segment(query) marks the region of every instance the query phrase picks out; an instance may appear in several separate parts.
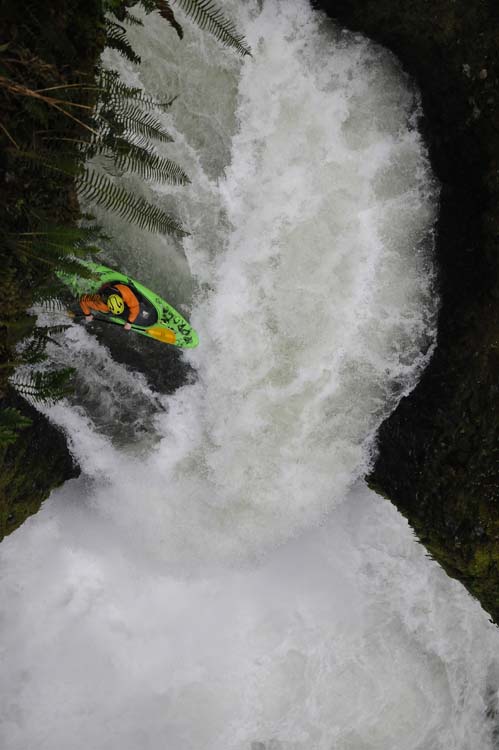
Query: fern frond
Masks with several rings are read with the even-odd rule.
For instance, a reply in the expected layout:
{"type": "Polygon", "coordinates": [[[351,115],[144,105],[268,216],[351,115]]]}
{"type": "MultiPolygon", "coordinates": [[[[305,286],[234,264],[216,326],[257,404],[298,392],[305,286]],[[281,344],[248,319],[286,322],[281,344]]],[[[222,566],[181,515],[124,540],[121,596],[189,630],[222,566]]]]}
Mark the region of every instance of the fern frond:
{"type": "Polygon", "coordinates": [[[96,85],[99,92],[102,105],[106,108],[106,105],[117,106],[124,100],[131,100],[137,102],[145,109],[168,109],[176,98],[174,97],[162,102],[144,93],[142,89],[138,87],[131,87],[125,84],[121,79],[117,71],[108,69],[102,69],[99,74],[96,85]]]}
{"type": "Polygon", "coordinates": [[[20,411],[12,407],[9,407],[0,409],[0,449],[15,442],[18,436],[18,433],[32,424],[31,420],[23,415],[22,415],[20,411]]]}
{"type": "Polygon", "coordinates": [[[132,99],[141,103],[143,107],[148,109],[157,108],[168,109],[177,97],[175,96],[168,100],[163,102],[157,100],[150,96],[146,95],[142,89],[138,87],[131,87],[125,84],[121,79],[118,72],[114,70],[100,68],[94,84],[79,84],[53,87],[45,90],[76,88],[81,91],[93,91],[99,94],[100,103],[118,102],[124,99],[132,99]]]}
{"type": "Polygon", "coordinates": [[[137,26],[143,26],[143,21],[138,17],[134,15],[127,10],[125,10],[123,20],[123,22],[129,23],[130,25],[137,26]]]}
{"type": "MultiPolygon", "coordinates": [[[[176,0],[176,4],[203,30],[207,30],[212,34],[225,46],[234,48],[241,56],[251,55],[251,50],[247,44],[243,35],[238,34],[233,22],[226,18],[220,9],[218,9],[212,0],[176,0]]],[[[166,0],[157,0],[158,9],[166,0]]]]}
{"type": "Polygon", "coordinates": [[[40,306],[44,312],[54,313],[65,312],[68,307],[58,294],[59,290],[62,286],[61,282],[58,282],[51,287],[40,290],[38,290],[33,301],[33,305],[40,306]]]}
{"type": "Polygon", "coordinates": [[[73,245],[68,245],[45,241],[40,241],[31,243],[21,241],[18,246],[20,250],[32,254],[42,256],[48,259],[53,258],[60,261],[65,256],[72,256],[76,258],[85,258],[89,255],[97,254],[102,251],[99,247],[91,245],[87,245],[80,247],[73,245]]]}
{"type": "Polygon", "coordinates": [[[99,226],[95,225],[67,226],[42,226],[37,231],[31,232],[23,232],[16,235],[21,241],[42,242],[53,245],[67,248],[72,250],[86,247],[89,243],[96,239],[108,239],[103,233],[99,226]]]}
{"type": "Polygon", "coordinates": [[[92,277],[92,275],[76,258],[68,257],[55,253],[51,256],[45,252],[42,254],[33,250],[28,246],[19,245],[19,256],[25,256],[59,271],[68,274],[78,273],[79,275],[92,277]]]}
{"type": "Polygon", "coordinates": [[[190,183],[190,179],[178,164],[169,159],[158,156],[146,149],[122,139],[116,138],[111,147],[107,142],[93,143],[93,155],[99,154],[113,160],[116,167],[123,172],[134,172],[146,180],[153,180],[157,182],[166,183],[174,185],[184,185],[190,183]]]}
{"type": "Polygon", "coordinates": [[[116,50],[132,63],[139,64],[141,60],[140,56],[136,54],[128,39],[125,28],[119,24],[108,19],[105,19],[106,35],[106,43],[108,47],[116,50]]]}
{"type": "Polygon", "coordinates": [[[43,330],[46,340],[59,346],[61,344],[55,340],[52,336],[58,335],[69,329],[71,326],[64,324],[60,324],[56,325],[41,327],[34,330],[43,330]]]}
{"type": "Polygon", "coordinates": [[[146,202],[143,198],[134,196],[119,186],[115,185],[109,177],[94,171],[85,170],[84,174],[79,177],[77,181],[80,193],[87,201],[96,203],[107,209],[115,212],[123,218],[137,225],[141,228],[163,233],[185,236],[188,234],[176,219],[153,205],[146,202]]]}
{"type": "Polygon", "coordinates": [[[141,5],[144,9],[147,14],[149,14],[155,10],[156,8],[156,0],[138,0],[139,5],[141,5]]]}
{"type": "Polygon", "coordinates": [[[35,232],[25,232],[17,235],[17,252],[22,256],[27,256],[48,265],[69,269],[73,269],[79,266],[77,259],[101,252],[101,248],[88,242],[96,235],[96,228],[92,226],[86,227],[66,227],[56,226],[41,229],[35,232]]]}
{"type": "Polygon", "coordinates": [[[76,258],[64,257],[60,257],[57,262],[56,267],[56,271],[68,275],[77,273],[80,276],[88,278],[94,278],[95,274],[91,271],[76,258]]]}
{"type": "Polygon", "coordinates": [[[153,154],[138,146],[131,144],[131,148],[128,154],[122,154],[115,157],[116,166],[120,169],[127,172],[134,172],[140,175],[143,179],[166,183],[174,185],[184,185],[190,183],[190,179],[178,164],[169,159],[153,154]]]}
{"type": "Polygon", "coordinates": [[[53,337],[67,330],[71,326],[59,324],[61,325],[43,326],[38,326],[34,328],[30,336],[24,339],[20,347],[20,351],[22,362],[26,364],[35,364],[43,361],[47,358],[46,349],[48,343],[52,343],[60,346],[59,342],[53,337]]]}
{"type": "MultiPolygon", "coordinates": [[[[39,168],[47,169],[74,177],[76,186],[82,197],[118,214],[128,221],[150,231],[185,236],[189,235],[175,218],[140,197],[133,196],[124,189],[118,186],[107,176],[86,168],[82,168],[77,165],[59,164],[41,159],[32,154],[26,153],[25,156],[33,160],[39,168]]],[[[26,242],[21,248],[23,253],[49,265],[53,266],[55,262],[65,263],[59,267],[69,273],[79,272],[74,270],[74,266],[79,264],[76,259],[62,257],[56,253],[48,257],[36,255],[26,242]]],[[[79,255],[76,248],[71,255],[79,255]]]]}
{"type": "Polygon", "coordinates": [[[32,371],[27,374],[22,375],[16,374],[12,380],[12,383],[18,392],[24,397],[36,403],[53,403],[68,395],[71,390],[69,383],[70,379],[74,373],[74,368],[62,368],[64,369],[49,371],[32,371]]]}
{"type": "Polygon", "coordinates": [[[170,23],[170,24],[175,30],[180,39],[182,39],[184,34],[183,31],[182,26],[178,23],[168,0],[156,0],[155,4],[157,9],[162,17],[170,23]]]}
{"type": "Polygon", "coordinates": [[[173,138],[163,127],[161,123],[153,114],[145,113],[137,103],[132,101],[124,102],[120,104],[119,108],[108,109],[99,111],[99,116],[103,121],[111,133],[117,133],[120,135],[128,135],[135,136],[143,142],[152,139],[163,143],[172,142],[173,138]]]}
{"type": "Polygon", "coordinates": [[[26,364],[33,364],[42,362],[46,359],[46,355],[45,351],[47,343],[47,337],[43,334],[42,329],[37,329],[35,328],[31,336],[24,340],[20,347],[21,361],[26,364]]]}

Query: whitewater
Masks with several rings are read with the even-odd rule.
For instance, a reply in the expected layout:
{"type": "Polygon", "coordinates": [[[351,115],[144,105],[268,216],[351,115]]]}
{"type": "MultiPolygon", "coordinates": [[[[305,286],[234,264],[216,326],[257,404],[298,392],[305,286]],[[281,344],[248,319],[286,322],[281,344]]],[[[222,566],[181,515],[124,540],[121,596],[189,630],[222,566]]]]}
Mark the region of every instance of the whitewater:
{"type": "Polygon", "coordinates": [[[135,68],[108,51],[104,62],[160,100],[179,94],[170,112],[159,115],[176,140],[158,149],[189,172],[193,184],[175,188],[145,184],[132,175],[115,175],[116,180],[179,216],[192,235],[183,240],[147,234],[91,207],[113,239],[103,260],[139,279],[185,313],[200,334],[200,348],[184,354],[140,338],[72,325],[49,352],[55,362],[77,367],[75,396],[43,410],[64,432],[83,473],[53,493],[40,512],[0,544],[1,604],[0,746],[5,750],[491,750],[498,744],[499,636],[480,606],[428,556],[394,506],[367,488],[364,479],[375,456],[377,427],[416,383],[434,349],[438,309],[433,254],[439,191],[417,126],[421,113],[417,91],[391,55],[360,36],[341,31],[302,0],[223,3],[253,48],[253,57],[242,61],[184,19],[185,40],[152,15],[129,33],[143,63],[135,68]],[[174,390],[170,381],[181,372],[182,386],[174,390]]]}

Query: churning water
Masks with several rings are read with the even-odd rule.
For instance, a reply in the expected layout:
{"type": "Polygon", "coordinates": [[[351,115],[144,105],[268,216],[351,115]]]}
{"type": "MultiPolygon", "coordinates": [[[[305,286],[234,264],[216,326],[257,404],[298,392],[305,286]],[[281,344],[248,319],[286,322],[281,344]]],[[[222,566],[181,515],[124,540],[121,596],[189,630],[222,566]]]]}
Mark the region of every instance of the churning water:
{"type": "Polygon", "coordinates": [[[193,369],[185,385],[168,396],[150,373],[173,370],[178,354],[152,342],[121,338],[124,349],[134,347],[150,362],[141,375],[119,361],[81,325],[70,328],[53,357],[79,367],[78,398],[46,410],[67,432],[83,474],[53,494],[40,513],[2,543],[2,748],[12,750],[490,750],[494,743],[499,661],[493,657],[499,638],[479,606],[427,556],[393,506],[367,489],[362,479],[371,461],[377,426],[415,382],[431,353],[436,318],[431,239],[438,194],[417,129],[417,96],[391,56],[363,39],[337,30],[301,0],[225,4],[251,43],[255,57],[241,62],[185,22],[186,38],[181,44],[166,24],[150,19],[132,34],[144,61],[138,71],[121,67],[123,75],[159,98],[180,94],[165,122],[177,139],[165,152],[187,168],[193,185],[172,190],[122,177],[128,186],[179,213],[192,234],[184,243],[135,231],[113,217],[101,217],[118,241],[107,257],[185,310],[200,333],[201,346],[184,357],[193,369]]]}

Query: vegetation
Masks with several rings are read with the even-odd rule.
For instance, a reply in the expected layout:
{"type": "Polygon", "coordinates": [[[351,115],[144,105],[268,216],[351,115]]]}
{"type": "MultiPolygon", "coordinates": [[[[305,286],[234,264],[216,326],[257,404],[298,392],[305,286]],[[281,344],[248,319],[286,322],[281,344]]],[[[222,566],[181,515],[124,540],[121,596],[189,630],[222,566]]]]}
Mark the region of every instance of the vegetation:
{"type": "MultiPolygon", "coordinates": [[[[187,233],[175,217],[118,186],[105,171],[86,166],[88,159],[98,155],[110,160],[118,170],[136,172],[143,178],[181,185],[189,182],[189,178],[178,164],[155,153],[152,142],[168,143],[173,139],[152,110],[168,109],[174,99],[158,103],[138,88],[129,87],[121,81],[117,72],[103,69],[97,61],[97,53],[106,45],[117,50],[133,63],[141,62],[127,38],[126,28],[118,21],[142,25],[140,18],[132,14],[126,1],[107,0],[101,8],[97,1],[94,6],[96,27],[101,30],[90,70],[83,71],[74,77],[52,62],[53,28],[42,16],[41,3],[28,4],[27,22],[14,5],[9,8],[17,38],[1,40],[0,90],[7,102],[7,118],[0,125],[5,140],[3,151],[6,181],[16,174],[27,176],[29,184],[47,182],[54,190],[61,183],[70,194],[73,211],[63,218],[71,223],[67,226],[50,226],[52,207],[46,194],[35,205],[20,194],[15,204],[15,216],[2,229],[4,254],[17,260],[7,282],[13,287],[8,297],[19,297],[15,279],[23,266],[34,279],[30,302],[40,292],[40,281],[54,283],[53,270],[79,270],[78,257],[99,249],[80,241],[85,231],[74,228],[78,212],[75,191],[88,202],[99,205],[148,230],[182,235],[187,233]],[[43,31],[33,56],[30,46],[39,25],[43,31]],[[25,132],[17,126],[21,113],[30,131],[25,132]]],[[[233,26],[212,3],[205,0],[190,0],[178,3],[196,22],[242,54],[250,53],[233,26]]],[[[182,38],[183,32],[167,0],[139,0],[146,13],[157,12],[170,23],[182,38]]],[[[26,393],[42,399],[47,390],[45,377],[34,376],[29,386],[26,381],[18,381],[26,393]]],[[[7,357],[0,397],[13,367],[28,361],[22,356],[7,357]]],[[[12,328],[11,321],[6,319],[4,329],[12,328]]]]}
{"type": "MultiPolygon", "coordinates": [[[[54,0],[48,5],[40,0],[2,0],[0,36],[0,194],[5,214],[0,226],[0,301],[0,473],[5,481],[0,482],[0,537],[35,509],[49,490],[74,472],[62,441],[54,440],[51,429],[40,415],[14,393],[12,384],[31,401],[56,399],[67,392],[70,370],[54,371],[46,365],[44,348],[58,330],[35,327],[35,318],[26,311],[40,299],[56,306],[65,293],[55,276],[58,269],[85,274],[77,259],[98,250],[99,230],[81,215],[77,195],[104,207],[149,230],[184,235],[186,231],[174,216],[115,185],[106,168],[108,161],[115,170],[136,172],[140,177],[180,186],[190,181],[181,166],[156,152],[154,142],[167,144],[172,140],[159,115],[173,104],[173,98],[158,103],[139,89],[126,86],[115,71],[104,70],[99,61],[105,45],[117,50],[135,65],[141,61],[127,37],[127,26],[142,25],[141,13],[158,13],[181,39],[184,33],[168,0],[54,0]],[[32,464],[36,457],[30,449],[30,438],[36,435],[39,459],[49,474],[32,489],[32,499],[26,499],[24,473],[38,475],[32,464]],[[55,445],[65,456],[53,462],[46,458],[55,445]],[[97,155],[100,166],[87,167],[87,161],[97,155]]],[[[202,27],[242,55],[250,53],[242,38],[211,2],[204,0],[177,0],[177,7],[202,27]]]]}
{"type": "Polygon", "coordinates": [[[19,410],[12,407],[8,407],[0,410],[0,445],[5,446],[14,442],[18,436],[19,431],[31,425],[31,420],[23,415],[19,410]]]}
{"type": "MultiPolygon", "coordinates": [[[[52,298],[58,291],[54,272],[61,260],[70,261],[82,238],[71,234],[80,216],[73,176],[34,170],[30,159],[20,155],[24,152],[37,154],[50,161],[57,157],[61,145],[51,140],[51,134],[64,132],[75,141],[82,136],[81,114],[91,112],[95,104],[95,93],[82,88],[71,103],[61,86],[80,86],[94,80],[97,63],[105,42],[103,13],[99,0],[54,0],[49,4],[32,1],[2,0],[0,34],[0,196],[3,209],[0,227],[0,363],[0,537],[12,530],[36,509],[50,490],[75,473],[63,436],[14,391],[10,382],[17,367],[24,366],[42,368],[46,342],[54,332],[35,328],[35,318],[26,312],[36,299],[52,298]]],[[[24,368],[19,376],[21,385],[33,395],[55,396],[57,388],[64,389],[64,374],[31,376],[24,368]]],[[[67,151],[75,163],[80,158],[77,143],[70,143],[67,151]]]]}

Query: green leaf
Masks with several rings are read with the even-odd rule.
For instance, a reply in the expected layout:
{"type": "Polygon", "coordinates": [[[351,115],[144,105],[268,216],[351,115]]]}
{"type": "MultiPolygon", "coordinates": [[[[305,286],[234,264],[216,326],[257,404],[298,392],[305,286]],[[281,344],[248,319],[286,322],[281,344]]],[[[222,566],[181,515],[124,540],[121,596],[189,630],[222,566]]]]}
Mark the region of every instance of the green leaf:
{"type": "Polygon", "coordinates": [[[108,47],[115,49],[127,59],[133,63],[137,64],[141,62],[140,56],[136,54],[128,39],[125,28],[119,24],[108,19],[105,20],[106,31],[106,42],[108,47]]]}
{"type": "Polygon", "coordinates": [[[64,368],[58,370],[32,371],[21,376],[16,374],[12,380],[12,383],[18,392],[27,399],[36,403],[53,403],[68,395],[72,391],[69,382],[74,373],[74,368],[64,368]]]}
{"type": "Polygon", "coordinates": [[[151,139],[164,143],[173,142],[172,136],[163,128],[162,124],[153,114],[145,113],[138,103],[131,101],[125,101],[112,108],[104,109],[99,112],[100,119],[104,122],[107,129],[103,132],[102,137],[105,138],[108,132],[111,136],[122,136],[135,137],[142,145],[151,139]]]}
{"type": "Polygon", "coordinates": [[[180,166],[171,160],[160,156],[123,139],[115,139],[114,148],[105,143],[94,143],[95,153],[101,154],[113,160],[117,168],[124,172],[133,172],[139,174],[143,179],[175,185],[184,185],[190,183],[190,179],[180,166]]]}
{"type": "MultiPolygon", "coordinates": [[[[247,44],[243,35],[238,34],[232,21],[226,18],[222,12],[215,4],[212,0],[176,0],[177,6],[181,8],[201,29],[205,29],[215,36],[224,46],[233,47],[241,56],[251,55],[251,50],[247,44]]],[[[164,4],[165,0],[157,0],[158,9],[164,4]]]]}
{"type": "Polygon", "coordinates": [[[86,169],[84,175],[78,179],[78,187],[82,196],[90,202],[94,202],[109,210],[113,210],[124,219],[150,231],[183,236],[189,235],[175,218],[149,203],[142,198],[131,194],[121,187],[116,185],[108,176],[86,169]]]}
{"type": "Polygon", "coordinates": [[[163,102],[158,101],[152,97],[145,94],[141,88],[128,86],[121,80],[118,72],[110,69],[102,69],[97,80],[97,86],[100,91],[101,100],[104,105],[111,103],[113,106],[117,106],[125,99],[136,101],[145,109],[151,109],[155,108],[166,109],[170,106],[176,97],[171,98],[163,102]]]}
{"type": "Polygon", "coordinates": [[[156,7],[162,17],[169,22],[171,26],[175,29],[180,39],[182,39],[184,34],[183,30],[180,24],[178,23],[168,0],[156,0],[156,7]]]}

